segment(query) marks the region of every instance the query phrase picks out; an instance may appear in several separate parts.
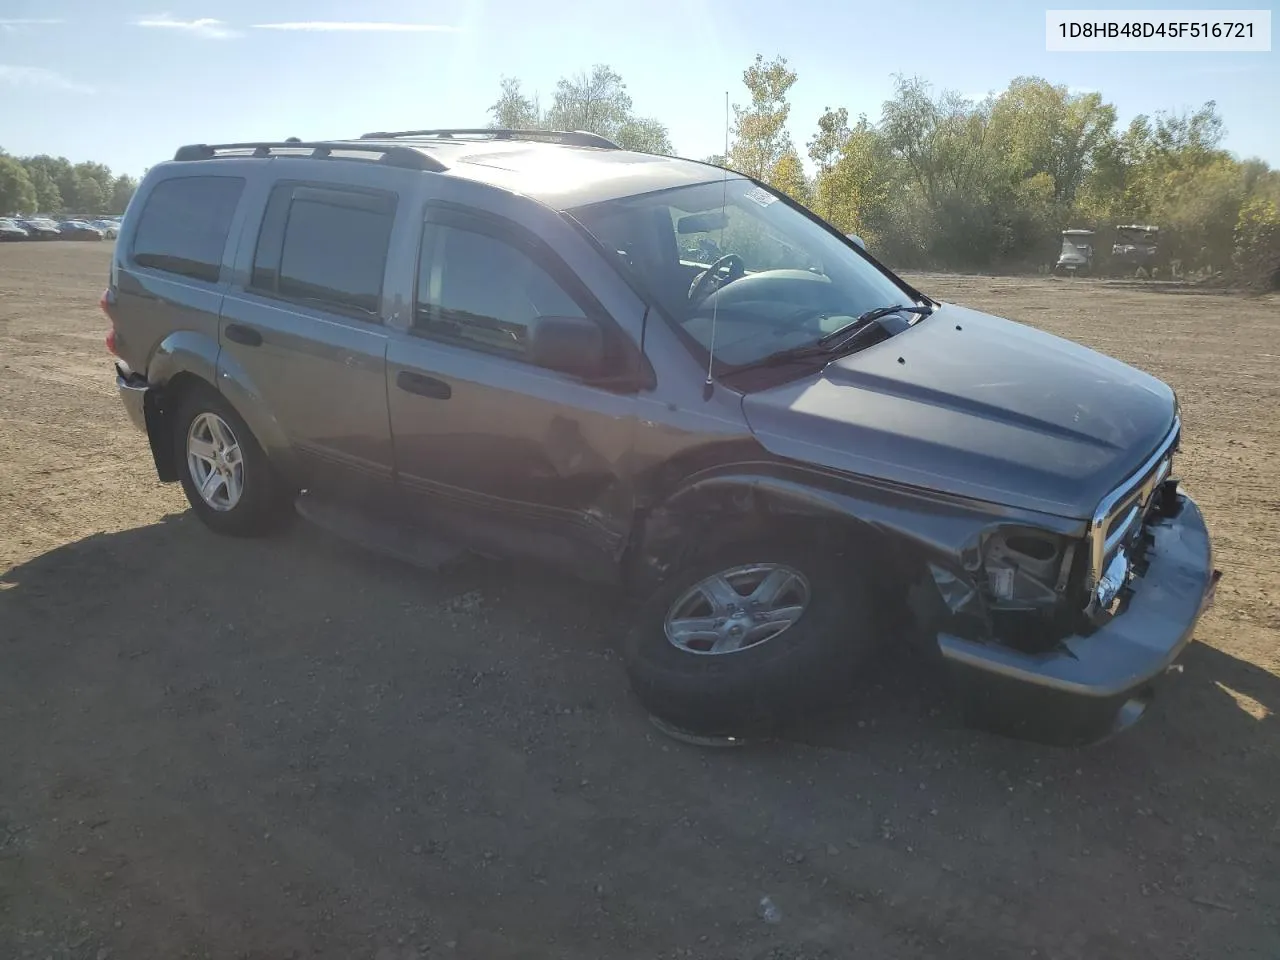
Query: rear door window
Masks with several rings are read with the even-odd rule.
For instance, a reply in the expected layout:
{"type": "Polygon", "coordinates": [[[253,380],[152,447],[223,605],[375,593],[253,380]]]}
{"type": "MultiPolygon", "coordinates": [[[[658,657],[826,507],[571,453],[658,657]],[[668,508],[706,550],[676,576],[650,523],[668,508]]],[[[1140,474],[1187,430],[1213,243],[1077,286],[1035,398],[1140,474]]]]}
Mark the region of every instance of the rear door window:
{"type": "Polygon", "coordinates": [[[132,256],[135,264],[203,281],[216,282],[220,279],[222,258],[232,220],[245,185],[244,178],[219,176],[172,177],[156,184],[147,199],[134,234],[132,256]]]}
{"type": "Polygon", "coordinates": [[[281,298],[367,318],[377,317],[395,211],[394,194],[287,183],[277,185],[269,199],[262,224],[251,277],[251,287],[281,298]]]}

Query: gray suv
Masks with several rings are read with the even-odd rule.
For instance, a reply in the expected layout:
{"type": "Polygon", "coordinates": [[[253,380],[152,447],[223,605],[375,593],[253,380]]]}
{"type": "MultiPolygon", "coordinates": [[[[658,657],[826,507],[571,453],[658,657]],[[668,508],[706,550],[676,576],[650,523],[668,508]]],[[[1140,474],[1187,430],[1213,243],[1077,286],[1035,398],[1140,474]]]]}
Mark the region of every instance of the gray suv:
{"type": "Polygon", "coordinates": [[[765,731],[795,712],[846,694],[878,644],[914,644],[953,681],[971,720],[1058,743],[1093,741],[1134,721],[1189,638],[1218,581],[1202,514],[1171,472],[1182,424],[1173,390],[1145,373],[1037,330],[925,296],[819,217],[760,182],[700,162],[628,152],[593,134],[497,130],[377,132],[351,140],[186,146],[148,172],[125,216],[103,300],[123,403],[148,438],[160,480],[181,482],[194,511],[214,532],[265,534],[294,511],[353,540],[432,568],[465,551],[527,560],[626,589],[637,602],[623,647],[633,690],[651,713],[683,732],[734,736],[765,731]]]}

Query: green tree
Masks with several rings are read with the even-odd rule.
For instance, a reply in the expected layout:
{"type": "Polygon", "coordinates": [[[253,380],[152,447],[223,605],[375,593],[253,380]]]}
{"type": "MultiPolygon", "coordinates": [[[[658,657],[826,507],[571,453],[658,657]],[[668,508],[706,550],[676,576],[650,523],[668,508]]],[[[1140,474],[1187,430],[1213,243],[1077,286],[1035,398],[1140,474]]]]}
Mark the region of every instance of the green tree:
{"type": "Polygon", "coordinates": [[[796,154],[786,127],[790,111],[787,96],[797,77],[785,58],[779,57],[767,62],[758,53],[753,64],[743,73],[743,81],[752,97],[748,106],[734,105],[733,139],[729,152],[729,167],[775,186],[770,179],[777,171],[789,175],[791,163],[780,165],[786,156],[796,154]]]}
{"type": "Polygon", "coordinates": [[[674,152],[667,127],[655,118],[635,116],[632,100],[620,75],[607,65],[597,64],[588,71],[562,78],[557,82],[552,105],[544,114],[536,97],[526,97],[517,78],[501,77],[499,99],[490,106],[491,126],[521,129],[539,129],[580,130],[599,134],[617,142],[623,148],[643,152],[668,155],[674,152]]]}
{"type": "Polygon", "coordinates": [[[500,80],[500,95],[498,100],[488,108],[493,118],[491,126],[499,128],[514,129],[539,129],[546,125],[536,97],[530,98],[522,93],[520,80],[504,76],[500,80]]]}
{"type": "Polygon", "coordinates": [[[819,118],[817,134],[807,144],[808,154],[817,167],[813,197],[816,211],[833,223],[837,204],[841,197],[841,186],[834,181],[832,172],[842,155],[850,134],[847,109],[842,107],[834,110],[827,106],[819,118]]]}
{"type": "Polygon", "coordinates": [[[632,100],[620,75],[606,64],[596,64],[588,71],[558,80],[549,116],[550,126],[556,129],[589,131],[610,138],[616,137],[619,131],[632,117],[632,100]]]}
{"type": "Polygon", "coordinates": [[[122,174],[112,182],[111,193],[107,212],[116,215],[120,215],[124,213],[137,188],[137,182],[133,177],[122,174]]]}
{"type": "Polygon", "coordinates": [[[883,139],[863,116],[856,126],[841,133],[839,150],[832,159],[829,155],[820,161],[813,192],[816,209],[843,232],[854,232],[870,243],[879,243],[889,226],[890,217],[889,204],[895,185],[894,170],[883,139]]]}
{"type": "Polygon", "coordinates": [[[1095,92],[1071,94],[1065,86],[1051,84],[1041,78],[1019,77],[996,99],[992,109],[991,124],[994,148],[1001,153],[1012,184],[1044,173],[1052,179],[1054,202],[1065,206],[1073,203],[1100,151],[1109,144],[1114,134],[1115,110],[1095,92]]]}
{"type": "Polygon", "coordinates": [[[810,201],[810,186],[804,172],[802,163],[797,152],[792,148],[781,156],[774,164],[765,179],[771,186],[795,200],[807,205],[810,201]]]}
{"type": "Polygon", "coordinates": [[[36,192],[25,168],[17,159],[6,155],[0,155],[0,213],[9,214],[30,213],[35,211],[36,203],[36,192]]]}
{"type": "Polygon", "coordinates": [[[1280,289],[1280,210],[1276,201],[1264,196],[1255,196],[1241,207],[1235,230],[1233,264],[1238,278],[1251,287],[1265,289],[1280,289]]]}
{"type": "Polygon", "coordinates": [[[36,210],[40,212],[48,212],[62,210],[63,202],[60,191],[47,170],[39,166],[26,168],[36,193],[36,210]]]}
{"type": "Polygon", "coordinates": [[[105,211],[109,195],[104,190],[102,183],[93,176],[82,176],[77,173],[74,180],[74,189],[73,198],[70,203],[73,213],[80,215],[98,215],[105,211]]]}
{"type": "Polygon", "coordinates": [[[625,149],[651,154],[670,155],[674,153],[667,127],[655,119],[649,118],[631,118],[624,122],[615,135],[616,142],[625,149]]]}

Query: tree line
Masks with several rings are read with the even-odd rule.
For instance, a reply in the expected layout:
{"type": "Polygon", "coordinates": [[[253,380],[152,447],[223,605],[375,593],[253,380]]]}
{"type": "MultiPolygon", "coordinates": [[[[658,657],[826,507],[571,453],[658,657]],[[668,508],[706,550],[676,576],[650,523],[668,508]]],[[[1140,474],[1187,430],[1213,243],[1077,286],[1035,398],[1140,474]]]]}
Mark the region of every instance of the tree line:
{"type": "MultiPolygon", "coordinates": [[[[899,268],[1016,269],[1039,267],[1056,259],[1061,229],[1097,229],[1099,250],[1109,249],[1111,232],[1121,223],[1159,225],[1162,251],[1185,271],[1230,271],[1251,281],[1275,282],[1280,265],[1280,173],[1260,159],[1238,159],[1221,147],[1225,126],[1212,100],[1193,111],[1142,114],[1121,127],[1114,107],[1097,92],[1076,92],[1038,77],[1017,77],[1003,90],[976,101],[951,91],[937,91],[919,77],[898,76],[878,118],[851,118],[846,107],[827,108],[804,145],[815,172],[808,174],[789,131],[790,93],[798,78],[786,58],[757,56],[742,75],[747,101],[734,105],[729,153],[706,160],[758,178],[810,207],[843,231],[861,235],[881,258],[899,268]]],[[[675,153],[665,124],[636,114],[622,78],[606,64],[560,80],[546,109],[513,78],[501,78],[499,99],[490,107],[492,126],[589,130],[611,138],[625,148],[660,154],[675,153]]]]}
{"type": "Polygon", "coordinates": [[[0,149],[0,215],[61,214],[66,213],[85,216],[122,214],[137,187],[136,179],[126,174],[116,175],[104,164],[89,162],[73,164],[66,158],[45,155],[14,157],[0,149]]]}

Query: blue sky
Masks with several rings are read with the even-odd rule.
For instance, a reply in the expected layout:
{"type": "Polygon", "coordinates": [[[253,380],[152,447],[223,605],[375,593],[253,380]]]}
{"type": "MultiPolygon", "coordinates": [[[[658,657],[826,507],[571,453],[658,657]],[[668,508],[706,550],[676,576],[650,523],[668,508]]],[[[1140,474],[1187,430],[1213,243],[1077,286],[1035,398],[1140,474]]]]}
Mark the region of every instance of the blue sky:
{"type": "MultiPolygon", "coordinates": [[[[622,75],[639,111],[668,123],[677,152],[699,158],[722,149],[724,90],[737,102],[747,99],[740,75],[756,54],[786,56],[800,77],[793,90],[791,132],[802,153],[820,112],[829,104],[877,118],[895,72],[920,75],[939,87],[977,96],[1004,87],[1015,75],[1036,74],[1077,89],[1097,89],[1117,107],[1122,123],[1139,112],[1195,107],[1213,98],[1225,119],[1229,149],[1280,165],[1280,73],[1276,54],[1049,53],[1044,50],[1044,9],[1071,6],[1005,0],[864,2],[857,0],[687,0],[642,4],[637,0],[563,0],[553,9],[548,0],[170,0],[0,0],[0,146],[14,154],[45,153],[108,163],[114,170],[138,174],[185,142],[350,136],[374,129],[484,125],[502,73],[518,77],[547,103],[557,77],[607,62],[622,75]]],[[[1124,8],[1173,6],[1130,2],[1124,8]]]]}

